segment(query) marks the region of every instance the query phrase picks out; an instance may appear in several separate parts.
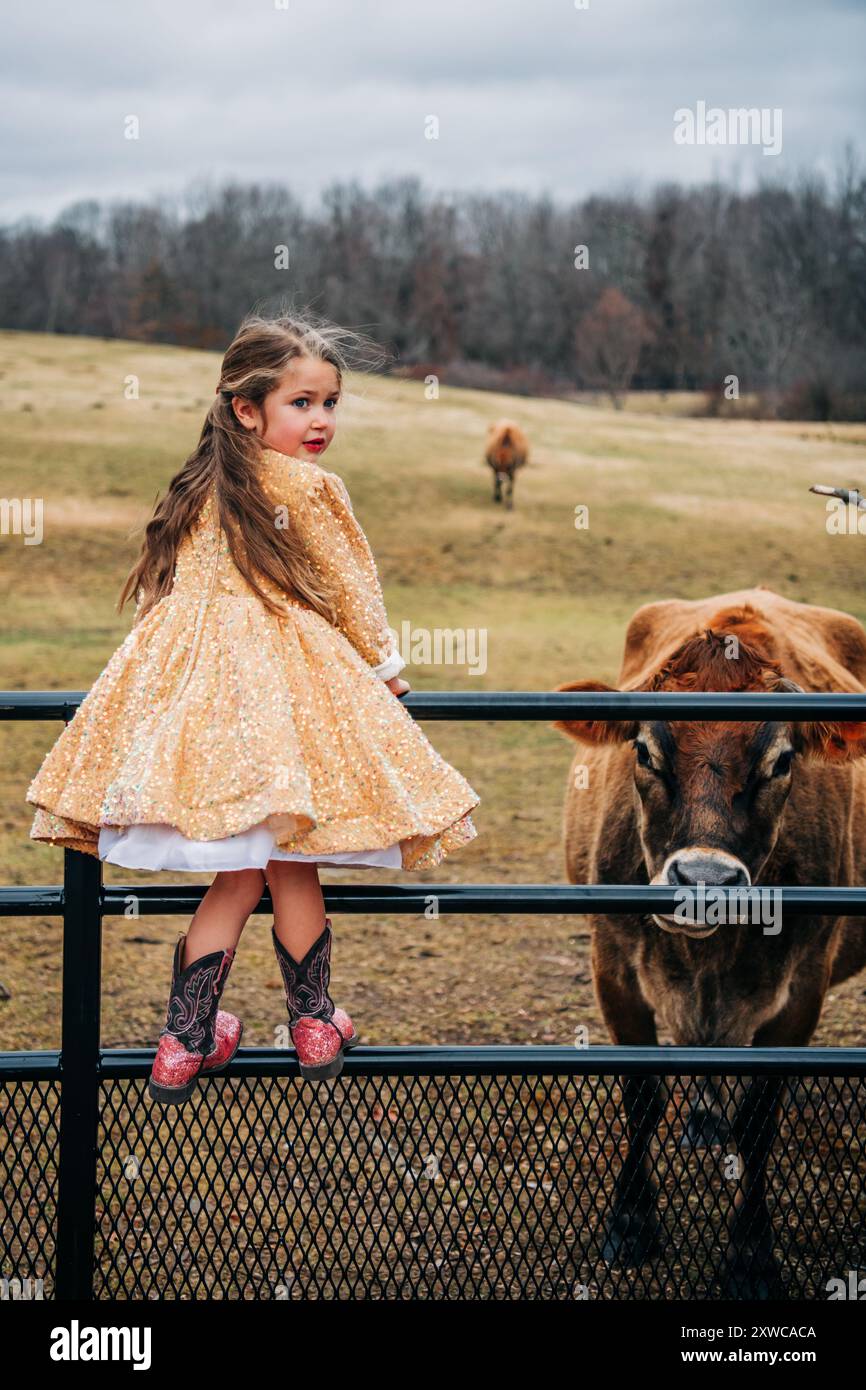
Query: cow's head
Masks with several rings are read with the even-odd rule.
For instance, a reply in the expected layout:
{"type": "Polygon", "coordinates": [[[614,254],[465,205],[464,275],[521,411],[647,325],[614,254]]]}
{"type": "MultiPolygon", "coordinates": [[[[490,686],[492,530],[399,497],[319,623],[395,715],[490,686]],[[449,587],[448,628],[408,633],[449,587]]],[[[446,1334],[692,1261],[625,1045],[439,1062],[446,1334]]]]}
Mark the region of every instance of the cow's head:
{"type": "MultiPolygon", "coordinates": [[[[553,727],[584,744],[632,744],[634,750],[633,783],[639,835],[650,885],[747,887],[756,882],[778,838],[783,812],[800,764],[811,759],[840,764],[866,755],[866,722],[770,721],[748,722],[652,720],[557,720],[553,727]]],[[[799,691],[803,688],[783,675],[780,664],[743,641],[732,645],[731,634],[708,629],[684,642],[648,679],[630,689],[656,691],[799,691]]],[[[673,917],[654,915],[655,922],[665,930],[703,937],[713,934],[717,925],[685,925],[673,917]]],[[[612,691],[612,687],[593,681],[575,681],[555,687],[561,691],[612,691]]]]}

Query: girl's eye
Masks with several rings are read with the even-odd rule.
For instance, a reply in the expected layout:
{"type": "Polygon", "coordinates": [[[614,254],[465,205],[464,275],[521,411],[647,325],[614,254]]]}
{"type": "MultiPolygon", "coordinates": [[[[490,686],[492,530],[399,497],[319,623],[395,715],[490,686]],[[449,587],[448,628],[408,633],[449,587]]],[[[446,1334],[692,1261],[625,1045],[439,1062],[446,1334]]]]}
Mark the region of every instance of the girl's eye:
{"type": "Polygon", "coordinates": [[[307,404],[310,398],[304,397],[299,397],[292,401],[293,405],[297,406],[302,403],[307,404]]]}
{"type": "Polygon", "coordinates": [[[327,406],[336,407],[338,402],[338,398],[332,397],[326,399],[325,404],[327,406]]]}

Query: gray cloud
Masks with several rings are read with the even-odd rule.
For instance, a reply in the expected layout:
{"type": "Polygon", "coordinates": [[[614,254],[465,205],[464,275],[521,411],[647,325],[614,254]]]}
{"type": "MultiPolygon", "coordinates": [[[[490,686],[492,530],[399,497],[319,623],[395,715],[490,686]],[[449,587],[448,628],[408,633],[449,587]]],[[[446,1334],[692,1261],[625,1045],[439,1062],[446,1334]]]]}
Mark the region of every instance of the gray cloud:
{"type": "Polygon", "coordinates": [[[841,0],[767,0],[592,0],[583,12],[570,0],[381,0],[289,0],[285,10],[268,0],[154,0],[121,8],[104,0],[44,1],[7,7],[4,19],[3,222],[27,215],[49,217],[78,198],[135,198],[181,191],[192,179],[231,177],[285,183],[309,206],[329,182],[357,178],[367,186],[389,176],[416,173],[429,188],[546,191],[558,199],[667,179],[688,182],[723,176],[747,187],[757,179],[807,168],[833,172],[846,140],[859,141],[866,103],[862,71],[866,39],[866,6],[841,0]],[[673,140],[673,111],[702,99],[711,105],[782,108],[784,148],[776,159],[753,146],[677,146],[673,140]],[[124,140],[124,119],[133,114],[140,120],[140,140],[124,140]],[[424,139],[425,119],[434,114],[440,121],[439,140],[424,139]]]}

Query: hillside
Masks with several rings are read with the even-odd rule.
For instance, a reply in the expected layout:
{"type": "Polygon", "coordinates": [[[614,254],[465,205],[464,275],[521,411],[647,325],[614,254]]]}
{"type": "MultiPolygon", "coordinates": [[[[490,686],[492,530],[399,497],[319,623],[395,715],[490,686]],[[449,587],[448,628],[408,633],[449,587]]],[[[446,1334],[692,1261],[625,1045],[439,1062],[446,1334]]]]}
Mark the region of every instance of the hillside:
{"type": "MultiPolygon", "coordinates": [[[[391,625],[397,630],[471,629],[486,632],[486,670],[412,664],[404,673],[415,689],[548,690],[567,678],[616,678],[624,626],[637,604],[665,596],[695,597],[764,582],[793,598],[844,608],[866,622],[866,537],[829,537],[821,500],[807,491],[813,481],[866,488],[865,427],[712,420],[443,388],[439,400],[427,401],[422,383],[370,377],[349,382],[335,442],[321,462],[344,478],[379,563],[391,625]],[[513,513],[493,505],[490,473],[481,460],[485,425],[502,414],[519,419],[534,446],[530,465],[518,475],[513,513]],[[577,505],[589,505],[589,530],[574,528],[577,505]]],[[[0,689],[87,689],[130,628],[131,608],[118,615],[113,608],[154,501],[195,444],[218,376],[219,355],[136,343],[0,332],[2,496],[44,498],[44,538],[38,546],[5,534],[0,552],[0,592],[5,620],[0,648],[0,689]],[[139,399],[124,399],[125,381],[139,379],[139,399]]],[[[409,917],[336,919],[334,983],[368,1042],[569,1041],[577,1024],[589,1024],[592,1042],[607,1041],[592,995],[583,919],[486,917],[419,922],[409,917]]],[[[546,724],[436,724],[427,724],[427,736],[479,791],[478,839],[424,880],[563,882],[560,811],[571,750],[546,724]]],[[[169,948],[186,919],[105,922],[104,1043],[151,1044],[161,1024],[168,988],[169,948]]],[[[1,978],[13,997],[0,1005],[0,1048],[53,1046],[58,1040],[60,933],[57,921],[8,920],[1,978]]],[[[7,724],[0,728],[3,745],[3,881],[56,884],[62,873],[62,852],[28,841],[31,813],[23,793],[59,725],[7,724]]],[[[249,1043],[267,1043],[283,1017],[266,918],[253,918],[224,998],[246,1017],[249,1043]]],[[[860,1042],[853,1020],[865,983],[854,980],[827,1006],[816,1043],[860,1042]]],[[[155,881],[108,866],[106,882],[155,881]]],[[[322,882],[339,881],[340,872],[324,869],[322,882]]]]}

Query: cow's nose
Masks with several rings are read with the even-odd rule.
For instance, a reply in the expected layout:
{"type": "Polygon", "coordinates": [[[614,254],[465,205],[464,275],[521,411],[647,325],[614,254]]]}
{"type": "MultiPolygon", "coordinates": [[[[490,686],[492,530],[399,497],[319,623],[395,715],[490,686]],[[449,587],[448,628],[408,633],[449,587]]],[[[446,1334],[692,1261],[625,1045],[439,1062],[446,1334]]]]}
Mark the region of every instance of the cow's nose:
{"type": "Polygon", "coordinates": [[[683,858],[674,858],[668,866],[668,881],[673,885],[696,886],[701,882],[708,886],[732,887],[749,885],[749,878],[744,866],[729,858],[720,858],[710,855],[702,855],[683,858]]]}

